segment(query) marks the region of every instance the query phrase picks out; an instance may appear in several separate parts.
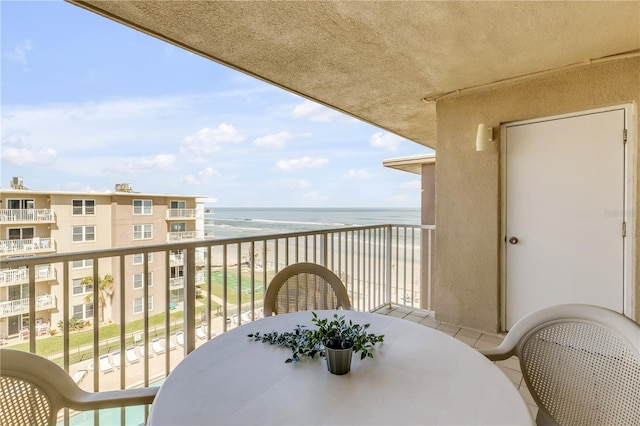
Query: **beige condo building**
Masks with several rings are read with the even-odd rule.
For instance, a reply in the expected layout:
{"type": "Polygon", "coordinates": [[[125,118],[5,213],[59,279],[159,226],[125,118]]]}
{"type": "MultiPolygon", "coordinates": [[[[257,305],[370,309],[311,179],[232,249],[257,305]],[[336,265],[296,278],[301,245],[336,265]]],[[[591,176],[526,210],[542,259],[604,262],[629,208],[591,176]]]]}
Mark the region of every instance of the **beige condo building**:
{"type": "MultiPolygon", "coordinates": [[[[76,192],[31,190],[24,187],[21,178],[11,178],[11,189],[0,189],[0,259],[56,253],[74,253],[95,250],[105,250],[204,239],[204,198],[186,195],[153,194],[133,192],[129,184],[117,184],[115,192],[76,192]]],[[[143,317],[143,290],[146,282],[149,288],[149,311],[152,315],[155,305],[159,309],[167,303],[164,282],[170,274],[170,302],[179,303],[183,299],[184,276],[181,252],[171,252],[168,266],[166,256],[149,254],[148,277],[144,277],[144,260],[142,255],[124,256],[124,282],[120,282],[118,257],[101,259],[98,265],[98,275],[101,280],[108,274],[113,277],[112,294],[104,304],[98,304],[100,312],[94,312],[94,304],[89,302],[93,289],[82,280],[93,275],[93,260],[80,259],[69,262],[69,317],[91,323],[117,321],[123,309],[126,323],[143,317]],[[121,307],[119,292],[124,288],[125,302],[121,307]]],[[[20,336],[29,326],[29,272],[26,267],[0,270],[0,334],[6,338],[20,336]]],[[[63,280],[63,263],[38,265],[35,269],[37,333],[47,333],[58,328],[58,322],[62,320],[63,280]]]]}

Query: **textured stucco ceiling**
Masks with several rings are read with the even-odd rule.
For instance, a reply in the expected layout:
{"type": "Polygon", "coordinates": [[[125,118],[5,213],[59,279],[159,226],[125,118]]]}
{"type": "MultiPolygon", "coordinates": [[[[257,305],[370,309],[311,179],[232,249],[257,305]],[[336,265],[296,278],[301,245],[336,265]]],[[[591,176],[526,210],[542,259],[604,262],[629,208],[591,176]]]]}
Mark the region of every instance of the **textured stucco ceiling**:
{"type": "Polygon", "coordinates": [[[341,1],[335,2],[273,2],[189,1],[67,0],[73,3],[286,89],[346,113],[424,145],[435,148],[435,104],[424,99],[606,57],[640,49],[640,1],[566,2],[436,1],[370,2],[341,1]]]}

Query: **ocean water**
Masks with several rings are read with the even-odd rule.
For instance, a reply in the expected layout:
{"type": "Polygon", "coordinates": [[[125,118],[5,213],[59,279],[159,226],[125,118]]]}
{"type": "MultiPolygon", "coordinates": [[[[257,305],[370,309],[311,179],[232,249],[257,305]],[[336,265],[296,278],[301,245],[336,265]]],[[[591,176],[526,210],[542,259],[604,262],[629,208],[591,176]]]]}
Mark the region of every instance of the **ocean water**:
{"type": "Polygon", "coordinates": [[[402,208],[253,208],[214,208],[212,213],[205,213],[205,230],[210,239],[213,232],[213,239],[230,238],[236,238],[292,232],[312,231],[335,228],[388,224],[399,224],[420,225],[420,208],[402,208]]]}

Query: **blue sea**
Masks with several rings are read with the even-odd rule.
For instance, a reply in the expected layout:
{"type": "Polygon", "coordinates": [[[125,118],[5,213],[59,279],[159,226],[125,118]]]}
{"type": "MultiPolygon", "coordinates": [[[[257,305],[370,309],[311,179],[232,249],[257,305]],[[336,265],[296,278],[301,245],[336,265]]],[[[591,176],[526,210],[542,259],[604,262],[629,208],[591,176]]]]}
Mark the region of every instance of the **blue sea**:
{"type": "Polygon", "coordinates": [[[413,225],[420,225],[420,208],[231,208],[213,207],[213,213],[205,212],[205,229],[209,239],[213,233],[213,239],[248,237],[252,236],[296,232],[312,231],[335,228],[386,224],[413,225]]]}

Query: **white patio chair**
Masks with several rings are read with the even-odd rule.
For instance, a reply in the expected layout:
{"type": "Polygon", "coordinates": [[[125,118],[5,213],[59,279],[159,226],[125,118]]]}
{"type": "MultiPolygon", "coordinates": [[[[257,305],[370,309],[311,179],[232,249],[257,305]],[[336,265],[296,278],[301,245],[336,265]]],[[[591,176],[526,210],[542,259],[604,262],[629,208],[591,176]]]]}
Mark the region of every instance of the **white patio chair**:
{"type": "Polygon", "coordinates": [[[274,314],[307,310],[334,309],[351,309],[348,293],[344,285],[338,276],[330,270],[319,264],[302,262],[285,267],[273,277],[265,293],[263,312],[265,317],[274,314]]]}
{"type": "Polygon", "coordinates": [[[479,350],[491,360],[504,360],[514,355],[519,358],[522,374],[530,392],[539,407],[537,419],[537,424],[586,425],[623,425],[640,424],[640,325],[613,310],[591,305],[570,304],[554,306],[532,313],[514,324],[504,340],[497,348],[479,350]]]}
{"type": "Polygon", "coordinates": [[[196,327],[196,336],[201,339],[205,339],[207,338],[206,325],[204,326],[200,326],[196,327]]]}
{"type": "Polygon", "coordinates": [[[87,371],[86,369],[80,369],[73,375],[72,380],[78,385],[82,382],[85,377],[86,377],[87,371]]]}
{"type": "MultiPolygon", "coordinates": [[[[143,343],[141,343],[138,348],[138,349],[140,356],[144,357],[145,355],[145,344],[143,343]]],[[[153,350],[150,350],[148,354],[149,359],[150,358],[153,357],[153,350]]]]}
{"type": "MultiPolygon", "coordinates": [[[[170,351],[173,350],[175,350],[177,347],[175,343],[174,344],[170,337],[168,346],[170,351]]],[[[164,344],[166,348],[166,339],[162,339],[164,343],[164,344]]]]}
{"type": "Polygon", "coordinates": [[[107,355],[103,355],[99,357],[99,364],[101,373],[105,373],[113,371],[114,369],[113,364],[112,366],[108,353],[107,355]]]}
{"type": "Polygon", "coordinates": [[[114,367],[119,369],[121,366],[121,361],[120,356],[121,358],[121,352],[119,351],[115,351],[111,353],[111,358],[113,359],[113,363],[114,367]]]}
{"type": "Polygon", "coordinates": [[[152,342],[152,349],[154,353],[159,355],[165,352],[165,349],[162,344],[161,344],[159,339],[153,339],[152,342]]]}
{"type": "Polygon", "coordinates": [[[159,388],[154,387],[90,393],[82,390],[66,372],[55,363],[37,355],[26,352],[7,349],[0,349],[0,407],[0,417],[2,424],[27,425],[31,424],[56,426],[58,412],[65,407],[80,411],[139,405],[151,404],[159,388]]]}
{"type": "Polygon", "coordinates": [[[135,363],[140,362],[140,360],[135,351],[134,347],[128,347],[126,350],[126,356],[127,360],[130,364],[134,364],[135,363]]]}
{"type": "Polygon", "coordinates": [[[184,346],[184,333],[181,331],[177,331],[176,334],[176,341],[178,345],[183,346],[184,346]]]}

